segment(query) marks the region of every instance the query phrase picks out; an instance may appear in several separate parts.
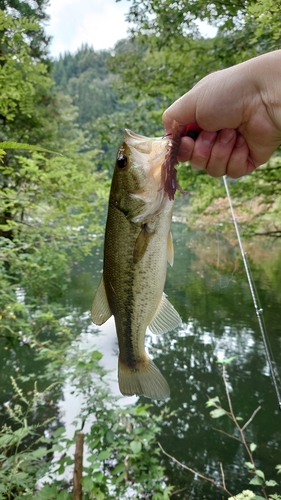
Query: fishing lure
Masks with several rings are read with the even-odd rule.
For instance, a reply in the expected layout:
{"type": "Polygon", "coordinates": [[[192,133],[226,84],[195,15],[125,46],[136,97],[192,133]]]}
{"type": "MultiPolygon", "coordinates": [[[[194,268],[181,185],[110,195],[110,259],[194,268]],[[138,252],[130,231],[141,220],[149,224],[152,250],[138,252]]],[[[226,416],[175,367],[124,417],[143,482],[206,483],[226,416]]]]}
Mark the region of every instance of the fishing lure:
{"type": "Polygon", "coordinates": [[[171,136],[168,143],[166,156],[162,166],[161,177],[162,175],[162,185],[165,193],[167,193],[170,200],[174,200],[174,196],[177,189],[178,190],[185,195],[186,193],[179,184],[177,178],[177,172],[175,167],[178,163],[178,153],[180,145],[181,139],[184,136],[188,136],[195,140],[196,140],[201,130],[199,126],[195,123],[186,126],[183,132],[180,131],[180,127],[178,122],[175,119],[172,124],[172,132],[166,136],[171,136]]]}

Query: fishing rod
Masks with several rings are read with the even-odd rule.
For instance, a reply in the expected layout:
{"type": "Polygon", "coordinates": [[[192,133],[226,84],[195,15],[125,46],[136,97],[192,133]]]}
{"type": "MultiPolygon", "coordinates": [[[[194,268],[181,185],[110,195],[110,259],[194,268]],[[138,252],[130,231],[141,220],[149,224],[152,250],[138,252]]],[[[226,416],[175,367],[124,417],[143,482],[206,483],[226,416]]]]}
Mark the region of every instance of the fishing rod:
{"type": "Polygon", "coordinates": [[[252,298],[260,330],[262,337],[266,358],[268,364],[272,379],[278,402],[279,409],[281,410],[281,398],[277,380],[276,370],[276,366],[267,333],[266,328],[262,314],[264,310],[259,306],[259,302],[255,288],[253,279],[251,275],[250,269],[245,251],[243,245],[232,202],[228,186],[227,179],[226,175],[223,175],[223,180],[228,199],[232,217],[241,253],[246,274],[252,298]]]}

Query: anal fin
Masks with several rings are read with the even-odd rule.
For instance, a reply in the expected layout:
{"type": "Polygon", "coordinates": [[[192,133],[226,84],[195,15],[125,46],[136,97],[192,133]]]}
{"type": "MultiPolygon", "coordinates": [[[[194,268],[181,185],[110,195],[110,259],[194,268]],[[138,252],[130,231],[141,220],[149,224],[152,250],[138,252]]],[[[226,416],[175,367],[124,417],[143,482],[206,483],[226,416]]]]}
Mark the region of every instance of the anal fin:
{"type": "Polygon", "coordinates": [[[178,313],[173,306],[167,299],[165,294],[163,293],[162,297],[153,319],[149,326],[150,332],[157,334],[161,333],[165,333],[174,329],[181,324],[181,319],[178,313]]]}

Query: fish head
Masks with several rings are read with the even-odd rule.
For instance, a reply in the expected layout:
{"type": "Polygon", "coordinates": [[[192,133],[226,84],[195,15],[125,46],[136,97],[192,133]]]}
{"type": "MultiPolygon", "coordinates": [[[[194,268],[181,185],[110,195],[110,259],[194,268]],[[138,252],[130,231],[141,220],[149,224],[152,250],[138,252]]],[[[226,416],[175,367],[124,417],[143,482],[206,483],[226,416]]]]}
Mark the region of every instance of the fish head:
{"type": "Polygon", "coordinates": [[[125,134],[124,141],[120,147],[117,154],[111,190],[111,198],[114,204],[126,214],[127,218],[136,223],[142,223],[165,210],[170,210],[173,203],[168,197],[163,188],[162,173],[162,166],[165,159],[169,139],[166,137],[152,138],[143,136],[126,129],[125,134]]]}

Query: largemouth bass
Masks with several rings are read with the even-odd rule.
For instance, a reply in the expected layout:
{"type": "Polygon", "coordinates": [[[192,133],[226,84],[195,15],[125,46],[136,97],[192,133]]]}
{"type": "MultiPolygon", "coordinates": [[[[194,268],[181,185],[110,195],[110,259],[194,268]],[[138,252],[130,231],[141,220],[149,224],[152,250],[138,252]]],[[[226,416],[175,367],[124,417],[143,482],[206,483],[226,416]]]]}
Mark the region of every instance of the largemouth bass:
{"type": "Polygon", "coordinates": [[[154,399],[166,399],[170,393],[168,384],[158,369],[146,353],[144,345],[147,326],[154,333],[164,333],[177,327],[182,320],[163,292],[166,277],[167,261],[172,265],[174,252],[172,238],[170,230],[174,200],[163,187],[163,165],[171,139],[167,138],[148,138],[126,130],[124,141],[118,151],[111,187],[105,235],[103,274],[95,296],[92,308],[92,319],[95,324],[101,325],[113,315],[115,319],[119,347],[118,376],[120,392],[124,395],[142,395],[154,399]]]}

